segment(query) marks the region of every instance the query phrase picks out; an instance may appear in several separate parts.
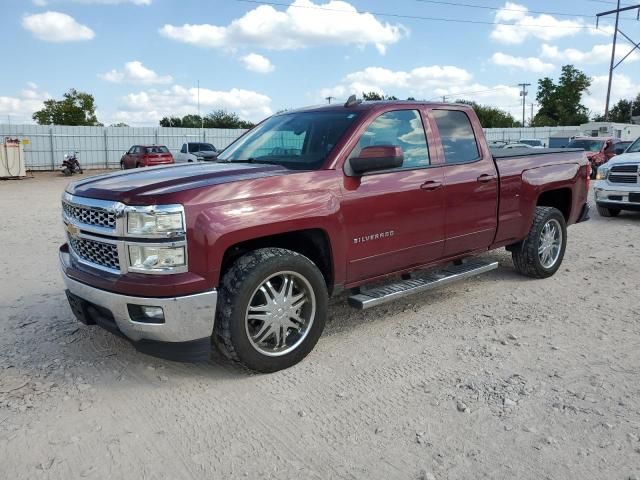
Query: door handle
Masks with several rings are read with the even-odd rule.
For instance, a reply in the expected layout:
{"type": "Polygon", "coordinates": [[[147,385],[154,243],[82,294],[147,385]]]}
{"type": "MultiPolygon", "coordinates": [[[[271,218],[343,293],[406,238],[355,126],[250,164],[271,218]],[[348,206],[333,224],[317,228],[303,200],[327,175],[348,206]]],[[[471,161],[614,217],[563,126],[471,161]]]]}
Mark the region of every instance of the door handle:
{"type": "Polygon", "coordinates": [[[425,182],[419,187],[423,190],[432,191],[433,191],[438,189],[442,187],[442,183],[438,181],[430,180],[425,182]]]}
{"type": "Polygon", "coordinates": [[[495,179],[496,177],[493,175],[487,174],[483,174],[479,176],[478,175],[477,180],[478,182],[485,183],[489,182],[495,179]]]}

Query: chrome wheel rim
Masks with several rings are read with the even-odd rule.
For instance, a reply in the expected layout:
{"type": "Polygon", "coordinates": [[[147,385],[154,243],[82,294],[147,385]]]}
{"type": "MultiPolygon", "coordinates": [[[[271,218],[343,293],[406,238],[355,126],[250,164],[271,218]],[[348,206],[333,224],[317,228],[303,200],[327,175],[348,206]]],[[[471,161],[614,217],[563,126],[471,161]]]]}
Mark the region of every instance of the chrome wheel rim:
{"type": "Polygon", "coordinates": [[[538,253],[540,262],[544,268],[550,268],[554,266],[558,260],[560,254],[563,238],[562,228],[559,221],[555,219],[550,219],[543,227],[540,235],[538,253]]]}
{"type": "Polygon", "coordinates": [[[252,346],[261,353],[268,356],[279,356],[284,355],[296,349],[304,340],[308,334],[315,318],[316,304],[314,291],[308,280],[300,274],[290,271],[283,271],[271,275],[262,282],[252,293],[245,315],[245,325],[247,336],[252,346]]]}

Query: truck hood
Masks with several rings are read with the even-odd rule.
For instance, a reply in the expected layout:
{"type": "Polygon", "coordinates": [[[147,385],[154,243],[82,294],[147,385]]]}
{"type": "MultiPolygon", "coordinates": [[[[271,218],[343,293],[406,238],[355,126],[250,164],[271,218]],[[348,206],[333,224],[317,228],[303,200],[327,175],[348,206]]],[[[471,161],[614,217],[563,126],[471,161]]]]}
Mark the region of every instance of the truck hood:
{"type": "Polygon", "coordinates": [[[619,164],[640,163],[640,152],[635,152],[633,153],[625,153],[617,155],[610,160],[607,164],[609,166],[619,164]]]}
{"type": "Polygon", "coordinates": [[[274,165],[233,163],[191,163],[185,164],[134,169],[92,177],[70,183],[65,191],[74,195],[91,198],[118,201],[127,204],[136,205],[155,204],[157,196],[214,185],[286,174],[295,173],[280,166],[274,165]]]}

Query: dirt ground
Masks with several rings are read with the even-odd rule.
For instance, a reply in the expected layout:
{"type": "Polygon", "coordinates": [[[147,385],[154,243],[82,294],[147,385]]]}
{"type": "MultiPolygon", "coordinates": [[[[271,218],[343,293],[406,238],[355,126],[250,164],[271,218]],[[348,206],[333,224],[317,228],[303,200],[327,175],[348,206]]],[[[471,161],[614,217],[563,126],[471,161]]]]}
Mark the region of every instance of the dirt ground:
{"type": "Polygon", "coordinates": [[[0,264],[0,479],[200,479],[261,478],[294,479],[640,479],[640,215],[627,213],[610,220],[593,214],[590,222],[570,227],[566,257],[560,271],[548,280],[531,280],[515,275],[509,254],[502,250],[486,255],[499,261],[501,268],[484,276],[364,312],[349,309],[344,297],[332,300],[328,325],[314,352],[295,368],[269,375],[250,374],[217,358],[199,366],[162,361],[136,352],[128,343],[96,327],[85,327],[75,321],[66,302],[56,254],[62,239],[59,198],[68,180],[53,174],[41,174],[30,180],[0,182],[2,260],[0,264]]]}

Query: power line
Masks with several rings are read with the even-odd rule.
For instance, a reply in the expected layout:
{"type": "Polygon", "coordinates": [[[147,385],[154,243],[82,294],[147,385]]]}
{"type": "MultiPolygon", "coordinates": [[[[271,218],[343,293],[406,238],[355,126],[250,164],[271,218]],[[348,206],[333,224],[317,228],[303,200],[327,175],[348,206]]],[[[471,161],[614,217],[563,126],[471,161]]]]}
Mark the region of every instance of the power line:
{"type": "Polygon", "coordinates": [[[416,0],[416,2],[443,5],[473,8],[497,11],[519,12],[524,13],[545,14],[550,15],[576,17],[593,18],[595,15],[581,14],[577,14],[566,12],[559,12],[539,11],[526,9],[526,10],[502,7],[494,7],[483,5],[435,0],[416,0]]]}
{"type": "MultiPolygon", "coordinates": [[[[522,27],[548,28],[557,29],[559,26],[533,24],[507,23],[491,21],[487,21],[438,17],[422,16],[381,12],[368,11],[366,12],[377,16],[408,19],[430,21],[437,21],[457,23],[511,26],[522,27]]],[[[361,12],[355,11],[349,11],[341,9],[303,5],[287,4],[280,2],[261,0],[235,0],[238,2],[266,5],[278,6],[290,8],[301,8],[315,10],[328,11],[346,14],[361,14],[361,12]]],[[[562,26],[562,28],[577,29],[581,30],[588,29],[595,30],[595,27],[588,25],[571,25],[569,26],[562,26]]]]}

